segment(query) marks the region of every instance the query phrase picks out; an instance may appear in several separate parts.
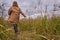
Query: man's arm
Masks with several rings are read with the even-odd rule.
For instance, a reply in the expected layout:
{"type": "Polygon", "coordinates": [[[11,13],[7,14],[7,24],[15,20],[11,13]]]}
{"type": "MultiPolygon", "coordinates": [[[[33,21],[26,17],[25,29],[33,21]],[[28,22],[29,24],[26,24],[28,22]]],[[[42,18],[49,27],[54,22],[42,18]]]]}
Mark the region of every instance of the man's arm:
{"type": "Polygon", "coordinates": [[[11,8],[9,8],[8,13],[8,15],[11,15],[11,8]]]}
{"type": "Polygon", "coordinates": [[[26,16],[21,10],[20,8],[20,12],[25,18],[26,16]]]}
{"type": "Polygon", "coordinates": [[[26,17],[24,13],[20,13],[25,17],[26,17]]]}

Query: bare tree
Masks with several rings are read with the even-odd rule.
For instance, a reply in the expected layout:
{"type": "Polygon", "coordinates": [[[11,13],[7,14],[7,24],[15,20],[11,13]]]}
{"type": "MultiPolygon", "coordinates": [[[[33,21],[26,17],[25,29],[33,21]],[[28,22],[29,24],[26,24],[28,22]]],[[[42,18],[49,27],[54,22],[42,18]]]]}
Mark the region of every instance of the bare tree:
{"type": "Polygon", "coordinates": [[[48,5],[45,5],[45,16],[48,16],[47,10],[48,12],[47,8],[48,10],[48,5]]]}
{"type": "Polygon", "coordinates": [[[43,12],[42,7],[42,0],[38,0],[38,13],[41,13],[41,16],[43,16],[42,13],[43,12]]]}
{"type": "Polygon", "coordinates": [[[4,18],[4,14],[5,12],[3,11],[6,11],[5,6],[6,8],[6,3],[2,3],[0,6],[0,13],[2,18],[4,18]]]}
{"type": "Polygon", "coordinates": [[[53,10],[54,12],[57,11],[56,7],[58,6],[55,4],[53,5],[54,9],[53,10]]]}

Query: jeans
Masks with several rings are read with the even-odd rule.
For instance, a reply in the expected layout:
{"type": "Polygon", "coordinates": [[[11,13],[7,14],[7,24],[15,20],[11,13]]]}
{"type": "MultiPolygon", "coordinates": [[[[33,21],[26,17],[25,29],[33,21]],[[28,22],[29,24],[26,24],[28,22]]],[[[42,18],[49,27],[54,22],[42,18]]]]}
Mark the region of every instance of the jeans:
{"type": "Polygon", "coordinates": [[[13,24],[14,30],[16,34],[18,31],[18,29],[17,24],[13,24]]]}

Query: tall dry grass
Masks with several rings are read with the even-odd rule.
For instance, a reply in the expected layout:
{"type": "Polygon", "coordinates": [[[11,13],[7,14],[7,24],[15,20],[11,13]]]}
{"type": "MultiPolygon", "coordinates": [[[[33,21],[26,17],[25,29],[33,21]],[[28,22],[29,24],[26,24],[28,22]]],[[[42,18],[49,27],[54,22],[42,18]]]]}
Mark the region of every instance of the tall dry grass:
{"type": "MultiPolygon", "coordinates": [[[[38,17],[35,19],[29,18],[31,19],[21,19],[18,24],[18,28],[20,33],[22,33],[18,36],[20,36],[20,40],[60,40],[60,17],[59,16],[55,17],[57,16],[53,16],[53,17],[48,19],[45,17],[38,17]]],[[[4,19],[0,18],[0,39],[3,40],[14,40],[14,30],[12,29],[12,25],[6,21],[4,19]]]]}

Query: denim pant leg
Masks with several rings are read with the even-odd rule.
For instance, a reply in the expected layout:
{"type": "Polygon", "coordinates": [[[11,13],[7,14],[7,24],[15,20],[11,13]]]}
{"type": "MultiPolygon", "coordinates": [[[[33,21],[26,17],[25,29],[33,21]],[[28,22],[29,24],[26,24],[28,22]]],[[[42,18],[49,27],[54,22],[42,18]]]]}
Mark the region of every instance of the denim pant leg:
{"type": "Polygon", "coordinates": [[[15,33],[19,32],[18,31],[17,24],[13,24],[15,33]]]}

